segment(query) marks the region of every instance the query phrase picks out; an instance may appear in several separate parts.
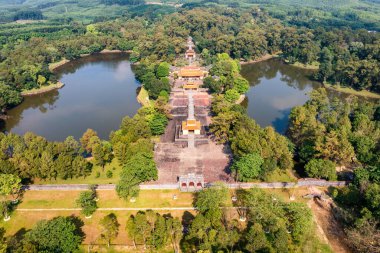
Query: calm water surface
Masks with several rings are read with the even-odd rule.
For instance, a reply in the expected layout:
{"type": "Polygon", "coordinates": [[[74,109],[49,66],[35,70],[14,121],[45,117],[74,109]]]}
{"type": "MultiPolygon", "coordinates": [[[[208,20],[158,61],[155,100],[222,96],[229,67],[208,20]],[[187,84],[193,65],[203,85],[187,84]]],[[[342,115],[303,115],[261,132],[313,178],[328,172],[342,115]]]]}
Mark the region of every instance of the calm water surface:
{"type": "Polygon", "coordinates": [[[139,83],[135,78],[127,54],[102,54],[87,57],[77,60],[65,65],[57,70],[60,79],[65,85],[62,89],[35,96],[26,97],[23,103],[8,112],[10,119],[6,121],[5,127],[7,131],[11,131],[20,134],[30,131],[43,136],[49,140],[60,141],[71,135],[78,139],[88,127],[96,130],[101,138],[108,138],[110,132],[118,128],[123,117],[127,115],[133,116],[140,106],[136,99],[136,93],[139,83]]]}
{"type": "Polygon", "coordinates": [[[287,127],[289,114],[292,107],[299,105],[303,105],[308,99],[308,93],[316,88],[321,87],[321,84],[310,80],[309,76],[313,75],[313,71],[293,67],[284,63],[279,59],[273,59],[266,61],[242,66],[242,75],[249,80],[251,87],[243,104],[247,106],[249,116],[255,119],[258,124],[263,127],[271,125],[280,133],[284,133],[287,127]]]}

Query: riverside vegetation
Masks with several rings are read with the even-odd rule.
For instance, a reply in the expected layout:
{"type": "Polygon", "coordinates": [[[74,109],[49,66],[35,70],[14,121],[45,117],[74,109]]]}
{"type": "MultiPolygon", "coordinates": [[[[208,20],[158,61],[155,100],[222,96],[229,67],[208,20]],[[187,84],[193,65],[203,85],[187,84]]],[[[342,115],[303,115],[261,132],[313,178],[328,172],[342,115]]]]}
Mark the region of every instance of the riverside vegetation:
{"type": "MultiPolygon", "coordinates": [[[[239,95],[248,91],[248,82],[240,76],[239,61],[255,59],[281,51],[282,57],[291,63],[319,64],[319,69],[314,78],[320,81],[379,92],[379,35],[365,30],[335,28],[291,26],[257,7],[247,10],[220,7],[210,8],[193,8],[189,6],[174,13],[158,17],[143,16],[132,19],[128,17],[86,25],[69,20],[63,25],[38,30],[38,25],[21,27],[6,26],[1,34],[0,67],[0,88],[2,113],[23,101],[19,92],[56,82],[56,76],[48,68],[48,64],[65,59],[70,60],[105,49],[132,50],[130,61],[141,63],[136,66],[136,77],[142,82],[152,101],[149,105],[141,108],[133,118],[125,117],[118,130],[111,133],[108,140],[101,140],[93,130],[86,131],[79,142],[70,136],[63,142],[51,142],[32,133],[21,136],[14,134],[0,134],[0,166],[2,179],[13,175],[15,180],[2,180],[9,190],[1,194],[8,195],[19,189],[20,181],[27,183],[37,179],[66,179],[89,176],[94,165],[102,168],[115,159],[123,168],[116,190],[120,197],[126,199],[137,196],[139,183],[157,179],[157,171],[153,156],[153,138],[163,133],[168,120],[169,67],[178,53],[182,53],[184,39],[190,35],[194,38],[205,65],[213,65],[210,72],[220,79],[205,79],[205,85],[214,95],[212,104],[213,122],[210,129],[217,141],[230,146],[234,157],[232,168],[238,181],[265,180],[271,172],[292,170],[295,164],[300,175],[335,180],[338,176],[335,165],[353,168],[354,179],[348,188],[332,190],[331,194],[337,202],[348,239],[352,241],[352,250],[377,252],[380,246],[371,239],[379,237],[379,167],[379,144],[380,108],[377,103],[357,100],[351,97],[347,101],[329,100],[324,89],[314,91],[305,105],[294,108],[291,113],[287,136],[280,135],[271,127],[262,128],[246,115],[245,109],[235,103],[239,95]],[[94,158],[90,161],[84,158],[90,155],[94,158]]],[[[181,247],[183,251],[274,252],[307,252],[329,251],[328,247],[309,243],[314,240],[310,210],[302,204],[274,201],[273,197],[255,189],[240,194],[241,205],[251,207],[246,214],[248,222],[246,227],[241,227],[236,218],[226,216],[219,207],[225,207],[226,191],[222,185],[199,193],[195,206],[200,210],[190,223],[186,236],[180,239],[178,220],[150,212],[142,212],[130,217],[127,230],[134,243],[153,250],[160,250],[170,240],[174,249],[181,247]]],[[[73,252],[84,238],[79,229],[81,222],[75,218],[59,217],[48,221],[42,221],[21,239],[4,240],[4,232],[0,230],[0,248],[18,252],[38,252],[56,249],[60,252],[73,252]],[[51,236],[43,238],[48,230],[51,236]]],[[[115,214],[109,214],[99,223],[103,228],[101,237],[108,247],[120,230],[115,214]]],[[[93,192],[83,194],[78,203],[88,215],[96,208],[93,192]]],[[[2,202],[3,216],[12,205],[5,197],[2,202]]]]}
{"type": "Polygon", "coordinates": [[[70,22],[65,25],[41,29],[31,26],[26,28],[6,26],[0,35],[1,51],[0,78],[1,106],[3,111],[20,103],[22,99],[20,95],[20,91],[36,88],[56,82],[56,76],[48,68],[49,64],[63,59],[72,60],[84,54],[99,52],[104,49],[133,50],[131,57],[132,62],[151,57],[171,62],[176,54],[183,51],[182,44],[183,38],[189,35],[193,36],[202,55],[206,62],[218,53],[226,53],[236,59],[250,60],[281,51],[283,58],[291,63],[298,62],[305,64],[319,63],[319,72],[314,76],[317,80],[354,88],[360,90],[364,89],[379,93],[379,35],[365,30],[337,29],[328,30],[322,27],[313,29],[309,28],[289,26],[272,17],[267,13],[256,8],[246,11],[235,9],[216,8],[212,13],[210,8],[181,9],[179,13],[165,15],[162,19],[145,17],[138,17],[133,19],[123,18],[110,22],[103,22],[86,25],[70,22]]]}

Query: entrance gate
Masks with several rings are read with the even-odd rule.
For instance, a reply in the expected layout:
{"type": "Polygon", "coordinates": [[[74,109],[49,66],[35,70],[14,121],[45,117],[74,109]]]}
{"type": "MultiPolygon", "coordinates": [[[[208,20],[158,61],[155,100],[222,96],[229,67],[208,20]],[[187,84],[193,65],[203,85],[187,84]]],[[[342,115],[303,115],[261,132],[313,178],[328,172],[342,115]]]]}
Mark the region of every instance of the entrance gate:
{"type": "Polygon", "coordinates": [[[181,176],[179,178],[179,187],[181,191],[186,192],[190,192],[199,191],[203,189],[204,187],[204,179],[203,175],[199,175],[191,173],[190,174],[181,176]]]}

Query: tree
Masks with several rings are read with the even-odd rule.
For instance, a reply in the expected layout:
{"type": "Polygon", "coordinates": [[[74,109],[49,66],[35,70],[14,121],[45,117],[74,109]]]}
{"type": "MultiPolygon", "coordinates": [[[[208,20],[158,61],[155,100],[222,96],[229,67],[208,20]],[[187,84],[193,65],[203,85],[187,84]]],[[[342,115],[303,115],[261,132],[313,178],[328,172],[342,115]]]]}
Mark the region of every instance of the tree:
{"type": "Polygon", "coordinates": [[[221,223],[222,213],[220,207],[224,206],[228,196],[228,191],[224,184],[216,184],[209,188],[205,189],[198,193],[195,205],[200,213],[204,214],[206,218],[210,220],[211,224],[214,225],[221,223]]]}
{"type": "Polygon", "coordinates": [[[146,214],[143,212],[138,212],[134,218],[135,227],[136,231],[136,239],[137,239],[143,243],[144,247],[145,250],[146,248],[147,242],[151,232],[151,228],[148,222],[146,214]]]}
{"type": "Polygon", "coordinates": [[[72,162],[73,172],[77,178],[78,177],[83,176],[83,178],[85,178],[91,174],[92,167],[92,163],[87,162],[87,160],[81,156],[76,156],[72,162]]]}
{"type": "Polygon", "coordinates": [[[72,158],[73,160],[72,156],[62,153],[60,154],[59,154],[57,159],[53,162],[55,162],[55,165],[54,166],[57,172],[57,176],[62,179],[72,178],[73,177],[72,158]]]}
{"type": "Polygon", "coordinates": [[[97,204],[95,199],[96,197],[96,193],[93,192],[95,191],[83,191],[85,192],[81,192],[79,197],[76,201],[78,206],[79,206],[82,208],[81,212],[87,217],[91,216],[96,210],[97,208],[97,204]]]}
{"type": "Polygon", "coordinates": [[[152,214],[155,216],[154,227],[152,231],[152,233],[150,241],[150,245],[156,250],[158,250],[165,246],[168,238],[168,234],[166,229],[165,218],[160,215],[161,214],[156,213],[152,214]]]}
{"type": "Polygon", "coordinates": [[[178,218],[174,218],[170,217],[166,219],[166,228],[170,238],[173,248],[173,249],[175,252],[179,251],[179,243],[182,237],[182,232],[183,228],[181,222],[178,218]]]}
{"type": "Polygon", "coordinates": [[[220,93],[222,91],[221,82],[215,80],[211,77],[206,77],[203,81],[203,87],[208,88],[211,93],[220,93]]]}
{"type": "Polygon", "coordinates": [[[21,103],[22,99],[20,93],[14,90],[9,86],[4,84],[5,83],[0,82],[0,110],[2,111],[7,108],[12,107],[21,103]]]}
{"type": "Polygon", "coordinates": [[[37,82],[39,86],[41,86],[45,85],[47,80],[44,76],[40,75],[38,75],[37,82]]]}
{"type": "Polygon", "coordinates": [[[5,200],[2,200],[0,203],[0,218],[3,218],[5,221],[10,219],[10,217],[8,213],[9,213],[10,206],[10,202],[5,200]]]}
{"type": "Polygon", "coordinates": [[[158,65],[157,69],[156,74],[158,78],[166,77],[169,76],[170,64],[166,62],[162,62],[158,65]]]}
{"type": "Polygon", "coordinates": [[[242,114],[236,112],[230,111],[225,111],[227,112],[222,112],[217,115],[217,116],[213,117],[213,121],[211,125],[210,126],[210,132],[214,134],[216,141],[220,143],[224,143],[228,141],[229,140],[229,136],[233,127],[237,122],[242,114]]]}
{"type": "Polygon", "coordinates": [[[249,84],[248,80],[244,78],[239,76],[239,77],[234,78],[234,89],[240,93],[241,94],[242,94],[246,93],[249,89],[249,84]]]}
{"type": "Polygon", "coordinates": [[[94,161],[95,165],[101,166],[104,169],[105,164],[111,162],[112,158],[113,158],[111,144],[108,142],[104,142],[106,141],[103,142],[98,144],[94,144],[92,147],[92,154],[94,158],[94,161]]]}
{"type": "Polygon", "coordinates": [[[313,224],[312,215],[311,211],[308,207],[303,204],[299,203],[290,203],[285,206],[285,210],[288,221],[288,231],[290,232],[293,239],[296,243],[301,244],[306,240],[306,236],[312,232],[313,224]]]}
{"type": "Polygon", "coordinates": [[[152,154],[142,153],[138,153],[129,160],[124,167],[121,173],[120,180],[116,186],[116,190],[120,198],[128,199],[131,196],[137,196],[138,192],[138,188],[139,184],[143,182],[157,179],[157,170],[155,162],[154,162],[152,154]]]}
{"type": "Polygon", "coordinates": [[[18,197],[18,193],[19,195],[22,186],[21,184],[21,180],[18,176],[11,174],[0,174],[0,195],[2,195],[4,197],[10,195],[16,200],[18,197]],[[16,194],[16,198],[15,196],[16,194]]]}
{"type": "Polygon", "coordinates": [[[369,207],[376,212],[378,212],[378,211],[380,207],[380,184],[374,183],[369,185],[365,192],[365,198],[367,202],[369,207]],[[377,211],[375,211],[376,209],[377,211]]]}
{"type": "Polygon", "coordinates": [[[7,248],[7,244],[5,234],[5,229],[1,227],[0,228],[0,253],[6,253],[7,248]]]}
{"type": "Polygon", "coordinates": [[[192,222],[190,226],[188,234],[186,236],[186,240],[190,241],[193,245],[195,244],[196,245],[198,249],[207,250],[211,250],[212,244],[214,244],[215,243],[217,231],[212,227],[210,220],[206,218],[203,214],[198,214],[192,222]]]}
{"type": "Polygon", "coordinates": [[[225,225],[226,226],[222,226],[218,231],[217,237],[217,241],[218,247],[222,249],[226,249],[229,252],[234,252],[234,247],[240,239],[240,235],[237,226],[237,220],[227,220],[226,218],[225,225]]]}
{"type": "Polygon", "coordinates": [[[336,175],[336,166],[332,161],[321,159],[311,159],[305,166],[305,170],[308,175],[308,176],[312,177],[321,178],[325,178],[329,180],[336,180],[337,176],[336,175]]]}
{"type": "Polygon", "coordinates": [[[41,156],[40,173],[40,177],[44,179],[47,178],[51,179],[56,177],[56,173],[54,169],[54,158],[52,154],[48,151],[44,151],[41,156]]]}
{"type": "Polygon", "coordinates": [[[86,131],[80,139],[80,142],[83,148],[89,153],[91,153],[92,149],[91,143],[90,142],[91,138],[96,136],[97,138],[97,132],[91,129],[87,129],[86,131]]]}
{"type": "Polygon", "coordinates": [[[320,60],[319,58],[320,63],[318,75],[320,81],[325,82],[328,80],[333,73],[333,66],[332,64],[333,56],[330,50],[326,47],[325,47],[321,50],[320,55],[320,60]]]}
{"type": "Polygon", "coordinates": [[[235,161],[232,168],[236,171],[237,179],[237,180],[245,182],[255,179],[259,178],[262,173],[262,167],[261,167],[264,162],[263,158],[259,155],[256,153],[251,153],[253,154],[249,154],[242,156],[239,160],[235,161]]]}
{"type": "Polygon", "coordinates": [[[139,185],[142,181],[135,175],[131,173],[125,173],[125,175],[122,175],[119,181],[116,186],[116,191],[119,197],[124,199],[127,200],[131,197],[137,197],[139,193],[139,185]]]}
{"type": "Polygon", "coordinates": [[[112,213],[111,213],[107,215],[102,219],[100,220],[100,224],[102,227],[101,238],[106,241],[107,246],[110,247],[111,240],[116,238],[118,234],[120,225],[117,220],[116,215],[112,213]]]}
{"type": "Polygon", "coordinates": [[[135,222],[134,216],[132,214],[127,221],[126,228],[128,236],[128,237],[132,239],[133,243],[135,249],[137,249],[136,242],[136,238],[138,233],[137,228],[135,222]]]}
{"type": "Polygon", "coordinates": [[[151,120],[150,119],[149,124],[152,134],[155,135],[160,135],[164,133],[165,131],[166,126],[168,122],[168,120],[166,116],[162,114],[159,113],[155,113],[151,120]]]}
{"type": "Polygon", "coordinates": [[[125,143],[121,142],[117,142],[117,143],[113,145],[114,154],[118,161],[120,165],[124,165],[127,161],[127,151],[128,145],[125,143]]]}
{"type": "Polygon", "coordinates": [[[36,248],[38,252],[54,252],[69,253],[73,252],[78,249],[79,246],[83,239],[81,235],[80,227],[74,221],[72,217],[57,217],[50,220],[45,220],[39,221],[35,227],[31,230],[25,234],[25,242],[33,244],[36,248]]]}
{"type": "Polygon", "coordinates": [[[324,135],[317,137],[315,145],[315,149],[317,152],[316,156],[320,158],[331,160],[339,164],[343,164],[352,162],[352,160],[355,156],[354,149],[350,142],[349,143],[348,136],[344,132],[338,131],[331,131],[324,135]]]}
{"type": "Polygon", "coordinates": [[[229,102],[233,103],[237,101],[240,96],[240,95],[238,91],[234,89],[229,89],[231,90],[227,90],[225,94],[225,99],[229,102]]]}
{"type": "Polygon", "coordinates": [[[240,66],[238,62],[232,59],[231,58],[228,54],[224,53],[221,54],[217,54],[217,60],[213,65],[211,70],[210,71],[212,75],[221,76],[233,76],[240,73],[240,66]]]}
{"type": "Polygon", "coordinates": [[[245,247],[249,252],[257,252],[264,251],[262,252],[268,251],[272,247],[271,246],[266,236],[261,224],[257,223],[256,223],[250,227],[246,236],[247,243],[245,247]]]}

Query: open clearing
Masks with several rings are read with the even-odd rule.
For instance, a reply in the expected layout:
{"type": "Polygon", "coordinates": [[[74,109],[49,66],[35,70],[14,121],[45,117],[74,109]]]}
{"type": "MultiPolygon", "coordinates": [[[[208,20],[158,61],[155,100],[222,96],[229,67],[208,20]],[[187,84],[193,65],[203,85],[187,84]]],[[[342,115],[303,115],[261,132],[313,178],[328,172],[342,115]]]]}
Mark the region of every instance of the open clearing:
{"type": "MultiPolygon", "coordinates": [[[[125,228],[128,217],[138,211],[120,210],[97,210],[93,215],[91,219],[87,219],[81,214],[79,210],[69,210],[17,211],[13,212],[11,220],[7,222],[0,221],[0,226],[6,227],[7,235],[13,235],[33,227],[39,220],[46,219],[50,219],[59,216],[75,216],[80,218],[84,223],[82,228],[86,236],[83,243],[84,247],[89,244],[96,244],[101,245],[104,243],[99,239],[100,231],[99,220],[106,215],[112,212],[116,214],[120,225],[119,235],[112,243],[118,251],[124,251],[133,252],[132,242],[127,239],[125,228]]],[[[194,193],[184,193],[177,190],[141,190],[139,196],[134,203],[129,202],[119,199],[115,191],[111,190],[98,190],[97,192],[99,197],[98,208],[175,208],[177,207],[184,208],[188,207],[188,210],[175,210],[155,211],[159,213],[171,215],[185,221],[189,220],[197,211],[191,210],[193,207],[194,193]],[[173,195],[177,195],[177,199],[173,200],[173,195]]],[[[350,253],[342,238],[342,231],[340,225],[334,221],[330,209],[312,200],[301,198],[306,194],[317,191],[324,191],[324,188],[297,188],[295,189],[262,189],[265,191],[276,196],[282,200],[288,202],[291,195],[294,194],[296,201],[306,203],[312,209],[316,226],[316,233],[322,242],[329,243],[335,252],[350,253]]],[[[23,209],[41,209],[66,208],[73,209],[78,208],[75,202],[79,195],[80,191],[26,191],[18,208],[23,209]]],[[[236,215],[236,209],[229,209],[232,215],[236,215]]],[[[232,206],[230,199],[226,206],[232,206]]],[[[235,195],[235,191],[231,190],[230,195],[235,195]]]]}

